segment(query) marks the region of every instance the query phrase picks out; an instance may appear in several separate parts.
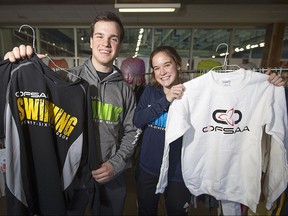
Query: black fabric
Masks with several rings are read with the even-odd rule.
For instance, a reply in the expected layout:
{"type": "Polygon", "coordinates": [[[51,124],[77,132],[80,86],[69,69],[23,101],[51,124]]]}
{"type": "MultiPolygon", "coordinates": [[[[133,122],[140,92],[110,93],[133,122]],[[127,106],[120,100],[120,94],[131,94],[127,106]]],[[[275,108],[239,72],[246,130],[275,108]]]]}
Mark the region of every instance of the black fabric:
{"type": "MultiPolygon", "coordinates": [[[[155,194],[157,182],[158,182],[158,177],[150,174],[144,170],[139,166],[138,166],[135,173],[136,181],[137,198],[138,208],[138,215],[157,215],[159,201],[160,199],[160,194],[155,194]]],[[[164,193],[165,201],[166,214],[171,216],[176,215],[188,215],[189,207],[191,199],[191,194],[183,182],[177,182],[169,181],[164,193]]]]}
{"type": "MultiPolygon", "coordinates": [[[[99,184],[100,204],[101,202],[100,211],[100,215],[122,215],[125,204],[125,201],[127,193],[127,183],[126,185],[127,180],[126,171],[123,171],[111,180],[110,181],[103,184],[99,184]]],[[[97,211],[98,210],[94,207],[93,212],[97,211]]]]}
{"type": "Polygon", "coordinates": [[[7,100],[1,96],[0,106],[5,106],[5,122],[1,122],[1,132],[6,126],[5,139],[5,145],[7,153],[7,168],[6,172],[7,194],[7,215],[65,215],[70,202],[75,194],[75,189],[88,186],[91,181],[91,172],[88,168],[98,167],[97,160],[91,159],[92,156],[97,158],[95,150],[95,141],[91,130],[92,120],[91,113],[87,113],[91,107],[89,93],[89,84],[81,78],[75,82],[68,82],[63,80],[58,73],[54,72],[35,55],[30,59],[26,59],[15,64],[5,61],[0,63],[0,82],[7,86],[1,94],[8,95],[7,100]],[[10,78],[2,79],[3,75],[10,78]],[[76,172],[80,170],[76,177],[76,172]]]}
{"type": "Polygon", "coordinates": [[[175,182],[169,181],[164,193],[166,210],[168,216],[184,215],[188,215],[189,208],[192,195],[185,185],[184,182],[175,182]]]}
{"type": "Polygon", "coordinates": [[[139,216],[150,215],[157,215],[158,205],[159,200],[160,198],[160,194],[155,194],[157,182],[158,182],[158,177],[150,174],[145,171],[138,165],[136,169],[135,175],[136,179],[136,191],[137,195],[138,213],[139,216]]]}
{"type": "Polygon", "coordinates": [[[106,73],[98,71],[97,72],[97,73],[100,79],[101,80],[105,79],[105,78],[111,74],[112,74],[113,71],[109,72],[110,73],[106,73]]]}
{"type": "MultiPolygon", "coordinates": [[[[3,103],[6,101],[6,91],[8,84],[8,80],[9,82],[11,73],[1,73],[0,76],[1,81],[0,90],[0,102],[3,103]]],[[[0,140],[4,139],[5,135],[4,134],[4,114],[5,106],[1,105],[0,108],[0,140]]],[[[6,71],[12,71],[13,66],[16,66],[12,64],[8,64],[9,60],[5,60],[0,62],[0,66],[1,70],[6,71]]]]}

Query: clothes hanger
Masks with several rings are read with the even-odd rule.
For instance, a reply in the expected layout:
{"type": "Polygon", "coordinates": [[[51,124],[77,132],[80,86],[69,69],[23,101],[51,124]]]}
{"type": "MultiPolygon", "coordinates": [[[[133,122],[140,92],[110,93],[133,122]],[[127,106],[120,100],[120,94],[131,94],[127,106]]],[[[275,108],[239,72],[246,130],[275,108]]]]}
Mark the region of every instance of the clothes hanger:
{"type": "Polygon", "coordinates": [[[229,53],[228,54],[228,50],[229,52],[228,47],[229,49],[228,44],[224,43],[221,43],[217,46],[216,51],[217,53],[218,49],[221,45],[225,45],[226,47],[226,51],[223,65],[219,66],[215,66],[209,70],[212,71],[210,70],[221,72],[230,72],[235,71],[235,69],[228,69],[228,67],[233,67],[235,68],[236,66],[236,70],[240,69],[241,69],[238,65],[234,64],[230,65],[227,64],[227,57],[229,53]],[[221,69],[216,69],[219,68],[221,69]]]}
{"type": "MultiPolygon", "coordinates": [[[[32,34],[33,38],[32,45],[33,50],[36,55],[38,54],[36,50],[35,44],[36,36],[34,28],[29,25],[25,24],[21,25],[18,31],[19,32],[21,32],[22,28],[25,27],[29,28],[32,30],[33,36],[32,34]]],[[[45,58],[46,56],[52,63],[55,67],[62,71],[64,71],[69,74],[79,79],[83,79],[82,78],[75,74],[74,74],[67,70],[63,68],[58,66],[51,58],[48,54],[45,54],[45,58]]]]}
{"type": "Polygon", "coordinates": [[[21,31],[23,27],[27,27],[31,29],[33,34],[32,37],[33,35],[33,39],[32,46],[35,53],[36,54],[37,54],[35,44],[35,40],[36,36],[34,28],[33,29],[30,25],[24,24],[22,25],[21,25],[18,31],[18,32],[22,32],[21,31]]]}

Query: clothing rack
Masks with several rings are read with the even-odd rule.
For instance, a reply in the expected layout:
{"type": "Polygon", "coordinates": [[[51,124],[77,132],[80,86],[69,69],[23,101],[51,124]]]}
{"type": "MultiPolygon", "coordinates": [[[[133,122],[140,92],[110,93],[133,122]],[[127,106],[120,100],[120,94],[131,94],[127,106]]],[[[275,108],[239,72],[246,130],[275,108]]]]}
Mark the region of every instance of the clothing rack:
{"type": "MultiPolygon", "coordinates": [[[[183,82],[193,79],[210,71],[210,69],[202,70],[195,69],[193,70],[186,70],[181,72],[180,76],[183,82]]],[[[273,72],[279,74],[277,75],[281,75],[282,72],[288,72],[288,68],[278,67],[274,67],[269,69],[273,72]]],[[[133,77],[138,78],[140,77],[138,76],[144,76],[146,81],[146,82],[151,80],[151,75],[152,77],[153,72],[148,72],[150,73],[138,74],[132,74],[133,77]]],[[[250,70],[257,72],[264,73],[270,68],[251,68],[250,70]]],[[[227,70],[224,69],[222,72],[221,69],[217,69],[216,71],[220,72],[227,73],[227,70]]],[[[137,83],[133,83],[136,85],[137,85],[137,83]]]]}
{"type": "MultiPolygon", "coordinates": [[[[288,68],[276,67],[272,68],[254,68],[248,69],[256,72],[264,73],[269,69],[274,72],[280,73],[284,71],[288,71],[288,68]]],[[[200,70],[194,69],[196,70],[186,70],[181,72],[184,73],[204,73],[202,74],[209,72],[210,70],[211,69],[200,70]]],[[[217,69],[217,71],[221,72],[221,69],[217,69]]],[[[224,68],[223,72],[227,71],[224,68]]]]}
{"type": "MultiPolygon", "coordinates": [[[[199,70],[195,69],[197,70],[187,70],[182,72],[180,76],[183,82],[193,79],[206,73],[210,71],[210,69],[204,70],[199,70]]],[[[275,73],[276,73],[281,76],[281,73],[284,72],[288,72],[288,68],[276,67],[272,68],[270,68],[271,71],[275,73]]],[[[269,68],[252,68],[248,70],[250,70],[261,73],[265,73],[269,68]]],[[[227,70],[225,69],[223,69],[223,71],[220,69],[215,70],[220,73],[227,73],[227,70]]]]}
{"type": "MultiPolygon", "coordinates": [[[[286,71],[288,71],[288,68],[276,67],[272,68],[254,68],[248,69],[256,72],[264,73],[269,69],[274,72],[279,73],[286,71]]],[[[185,70],[180,73],[185,74],[195,73],[199,74],[204,74],[210,71],[212,69],[208,69],[202,70],[195,69],[193,70],[185,70]]],[[[147,72],[149,73],[139,74],[132,74],[133,77],[138,77],[142,75],[147,76],[153,75],[151,74],[154,72],[147,72]]],[[[221,69],[217,69],[217,71],[221,72],[221,69]]],[[[225,71],[227,70],[223,70],[223,72],[225,71]]]]}

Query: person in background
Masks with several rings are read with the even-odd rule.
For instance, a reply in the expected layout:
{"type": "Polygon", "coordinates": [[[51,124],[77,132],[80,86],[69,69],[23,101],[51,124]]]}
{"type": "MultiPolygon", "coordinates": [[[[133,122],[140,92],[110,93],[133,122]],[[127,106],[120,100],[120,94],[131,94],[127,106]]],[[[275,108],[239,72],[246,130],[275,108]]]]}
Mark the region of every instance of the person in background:
{"type": "Polygon", "coordinates": [[[136,102],[138,102],[141,95],[146,85],[145,74],[145,63],[143,59],[139,58],[135,58],[129,57],[122,61],[120,68],[122,72],[125,81],[127,81],[133,89],[136,97],[136,102]]]}
{"type": "MultiPolygon", "coordinates": [[[[84,189],[80,191],[75,201],[75,209],[79,209],[78,205],[83,206],[83,214],[89,199],[95,201],[100,194],[100,208],[96,204],[92,210],[92,214],[108,215],[123,215],[126,195],[126,185],[125,170],[129,165],[129,161],[134,151],[141,130],[135,127],[133,120],[136,104],[135,96],[132,89],[123,78],[121,71],[113,65],[121,46],[124,36],[124,28],[120,19],[113,13],[109,12],[105,12],[97,15],[90,25],[90,47],[92,51],[92,56],[85,61],[83,65],[74,68],[68,69],[70,72],[82,77],[90,84],[95,136],[97,140],[96,143],[101,153],[100,160],[100,167],[92,171],[91,174],[99,186],[99,193],[92,193],[88,196],[88,191],[84,189]]],[[[32,57],[33,51],[31,46],[20,45],[19,47],[15,47],[11,52],[6,53],[3,59],[9,59],[12,63],[21,58],[32,57]]],[[[40,58],[44,55],[38,55],[40,58]]]]}
{"type": "Polygon", "coordinates": [[[257,65],[249,60],[249,56],[248,54],[244,54],[242,58],[242,61],[239,65],[239,67],[246,69],[250,69],[257,68],[257,65]]]}
{"type": "MultiPolygon", "coordinates": [[[[185,88],[180,79],[181,67],[182,62],[181,58],[175,49],[170,46],[159,46],[150,54],[150,65],[153,70],[151,82],[146,87],[137,105],[134,120],[136,126],[143,129],[143,134],[142,141],[140,145],[140,153],[135,175],[137,196],[138,210],[138,215],[157,215],[160,194],[155,194],[161,167],[164,148],[166,120],[170,104],[175,100],[180,100],[185,88]]],[[[166,215],[187,215],[189,210],[189,206],[192,196],[184,183],[181,168],[181,157],[182,137],[170,144],[169,159],[168,184],[164,192],[166,215]]],[[[281,78],[272,73],[269,77],[269,81],[275,85],[280,86],[284,84],[281,78]]],[[[270,74],[269,70],[266,74],[270,74]]]]}

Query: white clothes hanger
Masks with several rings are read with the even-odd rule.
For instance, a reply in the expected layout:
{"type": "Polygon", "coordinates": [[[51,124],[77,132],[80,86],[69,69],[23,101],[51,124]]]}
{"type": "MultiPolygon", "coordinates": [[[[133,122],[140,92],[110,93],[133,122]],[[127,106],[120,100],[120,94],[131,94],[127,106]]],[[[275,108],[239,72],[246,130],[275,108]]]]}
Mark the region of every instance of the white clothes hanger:
{"type": "Polygon", "coordinates": [[[37,54],[36,50],[35,43],[36,36],[34,28],[33,29],[30,25],[24,24],[22,25],[21,25],[18,31],[18,32],[22,32],[21,31],[23,27],[27,27],[31,29],[33,34],[32,37],[33,35],[33,39],[32,46],[35,53],[36,54],[37,54]]]}
{"type": "Polygon", "coordinates": [[[229,52],[228,47],[229,49],[228,44],[224,43],[221,43],[217,46],[216,51],[217,53],[218,49],[221,45],[225,45],[226,47],[226,51],[223,65],[219,66],[215,66],[209,71],[214,70],[216,69],[216,71],[221,72],[230,72],[235,71],[235,69],[236,67],[236,70],[241,69],[238,65],[234,64],[230,65],[227,64],[227,57],[229,53],[228,50],[229,52]],[[234,69],[228,69],[228,67],[229,67],[233,68],[234,66],[234,69]],[[216,68],[221,68],[219,69],[216,68]]]}
{"type": "MultiPolygon", "coordinates": [[[[27,27],[31,29],[33,34],[33,38],[32,47],[35,54],[37,54],[35,44],[36,36],[34,28],[29,25],[25,24],[21,25],[18,31],[19,33],[23,27],[27,27]]],[[[77,75],[72,73],[65,69],[61,67],[60,67],[56,64],[55,63],[48,54],[45,54],[45,58],[46,57],[51,61],[53,65],[59,69],[59,70],[64,71],[69,74],[79,79],[80,79],[82,78],[77,75]]]]}

